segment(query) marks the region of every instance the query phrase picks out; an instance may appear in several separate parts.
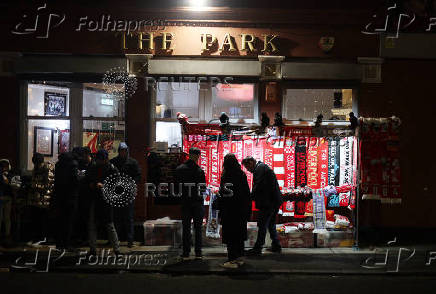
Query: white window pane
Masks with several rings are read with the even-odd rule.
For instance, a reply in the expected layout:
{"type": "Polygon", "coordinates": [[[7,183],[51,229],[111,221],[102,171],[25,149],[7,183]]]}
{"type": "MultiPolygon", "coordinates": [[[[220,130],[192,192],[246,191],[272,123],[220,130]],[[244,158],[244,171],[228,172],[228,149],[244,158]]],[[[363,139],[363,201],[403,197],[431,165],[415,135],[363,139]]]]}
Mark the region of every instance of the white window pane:
{"type": "Polygon", "coordinates": [[[323,114],[324,120],[334,119],[336,118],[340,120],[347,120],[349,112],[352,112],[352,89],[287,89],[284,98],[284,118],[292,120],[296,120],[300,119],[305,120],[314,120],[319,114],[323,114]],[[335,94],[336,96],[336,104],[335,101],[335,94]]]}
{"type": "Polygon", "coordinates": [[[168,147],[173,146],[171,145],[177,144],[178,147],[181,147],[182,141],[181,127],[179,123],[177,122],[167,122],[157,121],[156,124],[156,142],[168,142],[168,147]]]}
{"type": "Polygon", "coordinates": [[[28,84],[28,100],[27,115],[32,116],[69,116],[69,88],[60,87],[41,84],[28,84]]]}
{"type": "Polygon", "coordinates": [[[183,83],[175,82],[171,83],[163,82],[159,82],[156,93],[156,118],[177,118],[177,112],[185,113],[189,117],[193,119],[199,119],[199,87],[197,83],[183,83]]]}
{"type": "Polygon", "coordinates": [[[254,119],[254,84],[217,84],[217,86],[212,88],[212,104],[213,118],[215,119],[219,117],[223,111],[232,119],[254,119]]]}
{"type": "Polygon", "coordinates": [[[70,120],[28,120],[28,140],[27,169],[29,170],[33,169],[32,157],[35,152],[43,153],[46,162],[47,161],[54,163],[57,161],[59,153],[69,151],[69,140],[70,120]]]}
{"type": "Polygon", "coordinates": [[[124,101],[116,98],[116,96],[109,93],[104,89],[102,84],[84,84],[83,97],[83,117],[124,117],[124,101]]]}

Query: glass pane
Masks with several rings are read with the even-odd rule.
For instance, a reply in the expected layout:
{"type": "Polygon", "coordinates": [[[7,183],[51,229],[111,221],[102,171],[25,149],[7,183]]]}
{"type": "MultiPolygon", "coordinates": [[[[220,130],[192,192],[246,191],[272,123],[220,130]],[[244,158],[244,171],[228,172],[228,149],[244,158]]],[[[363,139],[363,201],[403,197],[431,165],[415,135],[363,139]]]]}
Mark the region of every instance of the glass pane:
{"type": "Polygon", "coordinates": [[[28,84],[28,101],[27,114],[30,116],[69,116],[69,88],[60,87],[41,84],[28,84]]]}
{"type": "Polygon", "coordinates": [[[121,142],[125,141],[125,123],[122,121],[109,121],[87,120],[83,120],[83,146],[88,146],[91,150],[92,153],[96,153],[100,149],[104,149],[108,151],[110,159],[117,156],[118,152],[118,147],[121,142]]]}
{"type": "Polygon", "coordinates": [[[157,121],[156,124],[156,142],[166,142],[168,143],[168,147],[170,147],[175,144],[180,148],[182,144],[182,140],[181,127],[179,123],[180,122],[167,122],[157,121]]]}
{"type": "Polygon", "coordinates": [[[89,83],[84,84],[83,97],[83,116],[86,117],[124,117],[124,99],[117,99],[117,96],[110,93],[104,88],[103,84],[89,83]]]}
{"type": "Polygon", "coordinates": [[[185,114],[192,119],[199,119],[199,87],[197,83],[190,83],[174,82],[170,83],[164,82],[159,82],[158,85],[156,95],[156,118],[177,118],[177,111],[185,114]]]}
{"type": "Polygon", "coordinates": [[[292,120],[314,120],[320,114],[322,114],[324,120],[347,120],[348,115],[352,110],[352,89],[287,89],[284,99],[284,108],[285,118],[292,120]]]}
{"type": "Polygon", "coordinates": [[[29,170],[33,169],[33,164],[31,160],[35,151],[44,155],[45,160],[54,163],[56,162],[60,153],[70,151],[70,145],[69,141],[70,135],[70,120],[28,120],[28,144],[27,165],[27,169],[29,170]]]}
{"type": "Polygon", "coordinates": [[[232,119],[254,119],[254,84],[217,84],[217,86],[212,88],[212,104],[213,118],[215,119],[219,117],[223,111],[232,119]]]}

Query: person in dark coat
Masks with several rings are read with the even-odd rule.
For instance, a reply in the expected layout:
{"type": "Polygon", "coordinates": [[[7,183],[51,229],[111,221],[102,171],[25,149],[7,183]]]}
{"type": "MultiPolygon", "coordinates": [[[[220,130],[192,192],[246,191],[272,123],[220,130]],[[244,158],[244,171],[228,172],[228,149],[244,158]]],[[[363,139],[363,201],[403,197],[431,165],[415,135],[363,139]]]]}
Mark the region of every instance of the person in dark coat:
{"type": "Polygon", "coordinates": [[[223,167],[223,171],[220,184],[219,210],[222,227],[222,242],[227,245],[228,261],[221,266],[227,268],[236,268],[244,263],[241,258],[244,254],[244,241],[247,240],[247,223],[251,213],[250,200],[250,192],[246,174],[242,171],[235,154],[228,153],[224,158],[223,167]],[[229,194],[229,189],[231,190],[229,194]]]}
{"type": "Polygon", "coordinates": [[[72,153],[68,152],[59,155],[59,159],[55,166],[54,197],[54,202],[58,228],[56,234],[56,245],[58,249],[71,249],[71,239],[73,231],[74,222],[77,210],[79,189],[79,181],[78,162],[72,153]]]}
{"type": "Polygon", "coordinates": [[[176,186],[175,191],[182,184],[182,222],[183,230],[182,234],[183,244],[183,253],[181,257],[185,259],[189,258],[191,249],[191,222],[193,219],[195,234],[195,253],[196,259],[202,259],[202,226],[204,214],[204,199],[199,190],[202,186],[206,187],[206,181],[204,172],[197,163],[199,159],[201,152],[198,148],[192,147],[189,151],[189,158],[187,161],[176,168],[175,177],[176,186]]]}
{"type": "Polygon", "coordinates": [[[91,190],[90,195],[88,228],[90,252],[90,255],[96,255],[97,230],[97,226],[101,224],[105,226],[110,243],[116,255],[120,254],[120,251],[118,237],[114,224],[113,217],[113,207],[107,203],[105,201],[103,197],[103,184],[106,178],[114,174],[118,174],[118,171],[114,165],[109,162],[107,150],[99,150],[96,155],[96,164],[89,168],[86,174],[87,181],[89,184],[91,190]]]}
{"type": "Polygon", "coordinates": [[[90,188],[86,178],[86,173],[89,168],[95,164],[91,156],[91,151],[89,147],[75,147],[72,152],[78,157],[79,183],[79,188],[78,205],[76,223],[75,221],[74,237],[80,247],[86,245],[88,240],[87,226],[88,226],[90,188]]]}
{"type": "MultiPolygon", "coordinates": [[[[134,180],[137,185],[140,183],[141,177],[141,170],[137,161],[133,158],[129,156],[129,150],[128,146],[125,142],[121,142],[118,148],[118,156],[114,158],[110,161],[118,170],[121,174],[125,174],[129,176],[134,180]]],[[[124,228],[127,236],[128,245],[129,249],[133,247],[134,235],[134,212],[135,202],[133,201],[125,207],[119,208],[115,208],[114,212],[115,216],[115,223],[118,233],[124,228]]]]}
{"type": "Polygon", "coordinates": [[[278,239],[276,228],[276,219],[279,208],[282,203],[282,197],[275,173],[270,167],[261,161],[257,161],[252,157],[247,157],[241,162],[249,172],[253,173],[253,177],[252,198],[255,202],[255,206],[259,210],[257,219],[258,233],[257,239],[255,245],[248,253],[251,255],[261,255],[263,246],[265,241],[267,229],[269,231],[272,242],[272,251],[279,253],[281,252],[281,246],[278,239]]]}

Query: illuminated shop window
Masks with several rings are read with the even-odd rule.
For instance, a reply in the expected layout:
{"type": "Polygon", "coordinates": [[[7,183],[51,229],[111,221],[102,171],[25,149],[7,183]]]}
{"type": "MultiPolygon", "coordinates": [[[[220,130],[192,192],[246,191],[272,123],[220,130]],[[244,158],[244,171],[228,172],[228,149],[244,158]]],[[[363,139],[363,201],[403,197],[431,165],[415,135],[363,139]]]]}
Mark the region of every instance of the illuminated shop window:
{"type": "Polygon", "coordinates": [[[119,144],[125,140],[125,125],[124,121],[111,121],[89,120],[83,120],[83,146],[89,147],[92,153],[96,153],[100,149],[104,149],[108,151],[109,157],[110,159],[118,155],[118,150],[119,144]]]}
{"type": "Polygon", "coordinates": [[[323,114],[323,120],[348,120],[349,113],[352,112],[353,97],[353,93],[352,89],[285,89],[283,100],[283,117],[289,120],[314,120],[319,114],[323,114]]]}
{"type": "Polygon", "coordinates": [[[232,119],[238,120],[241,119],[247,120],[245,119],[254,120],[254,113],[255,89],[254,84],[218,84],[217,86],[212,88],[212,110],[213,118],[217,120],[223,111],[232,119]]]}
{"type": "MultiPolygon", "coordinates": [[[[103,84],[91,83],[85,83],[83,91],[83,117],[99,117],[106,118],[119,117],[123,117],[124,113],[124,99],[120,99],[116,94],[104,88],[103,84]]],[[[120,85],[117,93],[123,90],[121,85],[120,85]]]]}
{"type": "Polygon", "coordinates": [[[68,151],[70,146],[70,120],[48,120],[28,119],[27,136],[28,137],[27,146],[28,153],[27,158],[27,169],[33,169],[32,157],[35,152],[43,154],[45,161],[55,163],[57,160],[60,153],[68,151]]]}
{"type": "Polygon", "coordinates": [[[183,113],[195,120],[199,119],[199,88],[198,83],[194,83],[174,82],[170,83],[164,82],[159,82],[156,91],[156,118],[177,118],[177,112],[183,113]]]}
{"type": "Polygon", "coordinates": [[[24,123],[21,134],[21,140],[23,144],[20,154],[20,167],[27,170],[33,169],[32,157],[35,152],[43,154],[46,162],[57,163],[59,153],[71,151],[74,146],[89,146],[92,152],[96,152],[100,149],[106,149],[111,159],[116,156],[119,143],[125,140],[125,122],[124,97],[119,93],[123,93],[122,87],[115,85],[109,89],[105,89],[102,83],[83,83],[38,81],[26,84],[27,96],[22,97],[23,104],[27,105],[22,114],[24,123]]]}
{"type": "Polygon", "coordinates": [[[52,86],[41,84],[28,84],[28,99],[27,116],[69,116],[69,88],[52,86]]]}

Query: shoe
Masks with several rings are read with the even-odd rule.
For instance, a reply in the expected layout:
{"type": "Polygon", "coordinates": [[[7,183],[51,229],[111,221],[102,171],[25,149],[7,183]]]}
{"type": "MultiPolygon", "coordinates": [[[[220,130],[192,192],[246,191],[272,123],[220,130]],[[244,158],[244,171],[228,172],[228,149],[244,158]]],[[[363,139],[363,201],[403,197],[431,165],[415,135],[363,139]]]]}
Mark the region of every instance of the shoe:
{"type": "Polygon", "coordinates": [[[128,242],[127,247],[129,248],[133,248],[134,246],[133,242],[128,242]]]}
{"type": "Polygon", "coordinates": [[[202,260],[203,258],[202,254],[196,254],[195,257],[196,260],[202,260]]]}
{"type": "Polygon", "coordinates": [[[228,269],[237,269],[239,266],[237,262],[235,261],[228,261],[220,265],[222,267],[228,269]]]}
{"type": "Polygon", "coordinates": [[[244,260],[240,257],[236,259],[235,262],[236,263],[237,263],[239,267],[243,266],[245,264],[244,260]]]}
{"type": "Polygon", "coordinates": [[[246,253],[246,255],[251,256],[261,256],[262,254],[262,249],[260,248],[253,248],[249,250],[246,253]]]}
{"type": "Polygon", "coordinates": [[[275,253],[281,253],[282,251],[282,247],[279,245],[274,245],[271,247],[271,251],[275,253]]]}
{"type": "Polygon", "coordinates": [[[186,261],[190,259],[190,258],[189,254],[181,254],[183,255],[179,256],[179,259],[182,261],[186,261]]]}

